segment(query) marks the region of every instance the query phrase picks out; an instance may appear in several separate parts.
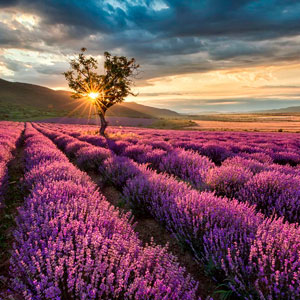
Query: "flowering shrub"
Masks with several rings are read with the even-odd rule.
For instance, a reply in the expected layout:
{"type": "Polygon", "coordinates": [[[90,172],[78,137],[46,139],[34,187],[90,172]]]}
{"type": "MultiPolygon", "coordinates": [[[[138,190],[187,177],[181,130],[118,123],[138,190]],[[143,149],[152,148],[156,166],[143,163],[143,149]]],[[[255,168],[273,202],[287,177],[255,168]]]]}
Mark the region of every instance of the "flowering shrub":
{"type": "Polygon", "coordinates": [[[100,164],[106,159],[111,156],[111,151],[107,149],[103,148],[93,147],[83,147],[76,152],[76,161],[78,165],[84,169],[89,170],[97,170],[100,164]]]}
{"type": "Polygon", "coordinates": [[[144,145],[140,144],[136,145],[130,145],[125,148],[121,154],[132,159],[140,163],[141,163],[145,162],[147,153],[151,153],[153,150],[153,148],[149,145],[144,145]]]}
{"type": "Polygon", "coordinates": [[[246,158],[239,156],[234,156],[236,157],[226,159],[222,164],[222,166],[235,166],[244,168],[249,170],[254,174],[261,172],[261,171],[265,170],[266,167],[267,166],[262,163],[254,159],[250,158],[246,158]]]}
{"type": "Polygon", "coordinates": [[[72,156],[75,157],[76,155],[76,151],[77,151],[85,146],[89,146],[89,144],[85,142],[83,142],[76,140],[74,141],[73,139],[73,142],[67,144],[63,147],[65,152],[68,156],[72,156]]]}
{"type": "Polygon", "coordinates": [[[257,152],[255,153],[239,153],[239,155],[248,159],[252,159],[264,164],[271,164],[273,161],[271,157],[267,154],[262,152],[257,152]]]}
{"type": "Polygon", "coordinates": [[[73,138],[67,135],[61,135],[55,138],[54,139],[55,144],[60,148],[66,148],[64,147],[68,144],[71,144],[74,140],[73,138]]]}
{"type": "Polygon", "coordinates": [[[203,145],[200,151],[201,154],[207,156],[214,162],[217,164],[219,164],[227,158],[230,157],[234,156],[234,154],[229,150],[227,148],[215,143],[209,142],[204,144],[203,145]]]}
{"type": "Polygon", "coordinates": [[[107,147],[107,143],[106,139],[100,136],[88,135],[80,135],[80,140],[90,143],[96,146],[103,147],[107,147]]]}
{"type": "Polygon", "coordinates": [[[298,153],[292,152],[288,151],[290,152],[280,151],[282,152],[277,152],[273,154],[273,157],[274,163],[283,164],[290,164],[290,165],[294,166],[300,163],[300,156],[298,153]]]}
{"type": "Polygon", "coordinates": [[[102,176],[116,187],[120,189],[124,186],[127,180],[134,177],[140,173],[140,169],[137,163],[126,157],[122,157],[114,155],[103,161],[103,163],[99,167],[99,171],[102,176]]]}
{"type": "Polygon", "coordinates": [[[209,169],[214,167],[214,164],[206,157],[200,156],[195,152],[177,148],[179,149],[175,150],[162,157],[161,162],[159,166],[160,171],[175,175],[179,177],[180,179],[185,180],[192,184],[195,187],[199,189],[205,189],[205,178],[209,169]]]}
{"type": "Polygon", "coordinates": [[[128,146],[132,145],[131,142],[121,140],[119,141],[110,140],[109,139],[108,144],[109,149],[110,149],[118,155],[121,155],[128,146]]]}
{"type": "Polygon", "coordinates": [[[274,164],[270,164],[265,167],[265,171],[277,171],[286,174],[288,174],[296,176],[300,176],[300,169],[296,167],[293,167],[289,165],[282,165],[274,164]]]}
{"type": "Polygon", "coordinates": [[[160,149],[156,148],[158,149],[155,149],[150,152],[145,153],[144,163],[145,162],[149,163],[149,166],[154,169],[159,169],[159,167],[163,157],[166,156],[167,152],[167,151],[160,149]]]}
{"type": "Polygon", "coordinates": [[[231,284],[233,291],[238,287],[249,291],[253,291],[254,297],[249,293],[245,299],[288,299],[295,300],[299,298],[300,290],[300,262],[299,258],[300,244],[300,229],[299,225],[284,223],[282,219],[276,220],[266,219],[259,226],[256,235],[251,244],[250,253],[246,264],[247,268],[236,268],[238,262],[245,260],[238,248],[234,255],[229,256],[231,261],[227,270],[235,274],[235,287],[231,284]]]}
{"type": "Polygon", "coordinates": [[[206,182],[209,187],[216,192],[217,195],[221,196],[225,196],[229,198],[233,198],[238,196],[240,190],[244,185],[254,174],[248,169],[244,167],[236,165],[223,165],[220,167],[216,167],[210,170],[209,171],[206,178],[206,182]]]}
{"type": "Polygon", "coordinates": [[[46,163],[47,159],[31,160],[30,153],[37,153],[40,148],[50,149],[52,154],[56,147],[46,138],[29,126],[27,130],[34,136],[38,137],[35,144],[29,146],[35,150],[26,152],[26,163],[30,166],[29,170],[25,175],[27,183],[31,183],[31,191],[17,217],[17,226],[14,232],[15,242],[12,254],[10,271],[11,279],[11,289],[26,299],[147,299],[196,299],[197,284],[176,261],[175,257],[168,253],[166,248],[153,245],[142,246],[132,226],[129,215],[121,214],[118,209],[112,207],[100,193],[87,175],[77,169],[69,162],[62,163],[58,157],[56,164],[64,164],[65,173],[58,169],[53,160],[53,155],[49,156],[51,164],[46,163]],[[37,167],[43,169],[43,162],[48,173],[37,176],[37,167]],[[58,172],[62,174],[59,179],[58,172]]]}
{"type": "MultiPolygon", "coordinates": [[[[290,150],[293,154],[300,146],[300,141],[296,136],[256,133],[178,132],[175,140],[173,132],[132,129],[135,135],[151,142],[146,144],[152,146],[151,140],[169,142],[173,148],[152,155],[155,149],[148,153],[139,152],[145,162],[151,163],[151,167],[177,176],[175,177],[149,169],[146,164],[139,164],[128,158],[114,155],[104,160],[99,167],[99,173],[121,190],[124,198],[135,211],[144,214],[150,214],[160,222],[181,242],[189,247],[198,261],[209,265],[209,270],[216,280],[227,282],[236,295],[244,299],[298,299],[300,283],[299,276],[299,225],[287,223],[283,219],[294,223],[299,221],[298,202],[298,167],[274,164],[270,157],[274,158],[276,154],[290,150]],[[205,178],[209,178],[215,192],[200,192],[193,189],[184,182],[179,182],[178,177],[188,182],[202,167],[207,169],[205,178]],[[201,165],[201,156],[193,152],[174,148],[174,145],[180,145],[186,149],[196,148],[199,153],[206,145],[207,149],[206,155],[222,166],[217,168],[205,157],[209,163],[201,165]],[[175,167],[160,167],[161,163],[167,156],[175,167]],[[221,193],[238,199],[221,198],[213,194],[219,190],[221,193]],[[184,173],[185,164],[194,172],[184,173]],[[275,212],[282,219],[270,218],[275,212]],[[173,156],[175,151],[183,155],[173,156]],[[155,163],[150,162],[152,156],[155,163]],[[257,213],[257,209],[265,214],[257,213]],[[186,178],[183,174],[189,174],[186,178]],[[273,145],[273,149],[268,149],[273,145]]],[[[140,146],[141,142],[138,138],[125,140],[127,128],[117,129],[124,138],[107,146],[117,154],[126,154],[126,149],[136,143],[137,147],[130,155],[137,160],[136,155],[131,154],[140,146]]],[[[73,127],[64,128],[64,132],[72,133],[73,127]]],[[[81,139],[81,135],[76,136],[81,139]]]]}
{"type": "Polygon", "coordinates": [[[159,149],[167,151],[172,151],[173,149],[172,145],[169,143],[164,141],[160,141],[145,139],[141,140],[139,140],[138,144],[144,144],[152,146],[155,149],[159,149]]]}
{"type": "MultiPolygon", "coordinates": [[[[128,180],[123,192],[124,196],[132,207],[138,207],[139,211],[144,210],[148,211],[171,231],[177,239],[191,248],[196,258],[200,261],[215,266],[211,271],[216,278],[223,280],[225,276],[234,278],[234,273],[227,272],[227,268],[231,264],[230,253],[235,253],[240,254],[244,259],[248,257],[252,241],[255,237],[256,231],[263,218],[262,215],[256,215],[254,207],[226,199],[217,197],[212,193],[205,192],[201,193],[191,190],[183,183],[178,183],[174,178],[161,174],[150,174],[146,175],[142,173],[132,179],[128,180]]],[[[246,269],[247,267],[242,260],[236,262],[236,268],[246,269]]],[[[239,292],[246,293],[246,288],[244,285],[239,292]]]]}
{"type": "Polygon", "coordinates": [[[292,175],[284,174],[280,172],[272,171],[267,172],[262,172],[256,175],[247,182],[239,194],[239,199],[256,205],[258,209],[268,216],[270,216],[275,213],[279,216],[282,216],[290,222],[300,222],[300,191],[299,182],[300,178],[292,175]]]}
{"type": "Polygon", "coordinates": [[[20,123],[7,122],[3,121],[0,124],[0,208],[2,207],[5,193],[8,181],[8,169],[7,164],[13,157],[12,153],[15,148],[22,131],[24,127],[24,124],[20,123]]]}

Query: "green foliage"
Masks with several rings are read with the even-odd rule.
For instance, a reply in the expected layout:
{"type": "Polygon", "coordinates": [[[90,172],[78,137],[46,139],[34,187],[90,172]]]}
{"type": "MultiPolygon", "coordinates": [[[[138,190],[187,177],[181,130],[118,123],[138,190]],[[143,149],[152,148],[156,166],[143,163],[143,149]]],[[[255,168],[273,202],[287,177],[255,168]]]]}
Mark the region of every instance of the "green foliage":
{"type": "Polygon", "coordinates": [[[0,102],[0,120],[24,121],[28,121],[39,120],[49,118],[63,116],[67,113],[63,111],[58,112],[58,111],[43,109],[45,108],[36,108],[32,106],[26,106],[19,104],[8,103],[4,103],[0,102]]]}
{"type": "Polygon", "coordinates": [[[224,284],[222,284],[218,286],[218,290],[214,292],[214,295],[218,294],[220,296],[220,300],[226,300],[231,299],[233,295],[233,291],[226,285],[224,284]]]}
{"type": "Polygon", "coordinates": [[[105,96],[104,101],[106,106],[121,102],[129,95],[135,95],[131,90],[131,85],[133,84],[132,77],[136,73],[139,66],[136,62],[134,58],[128,59],[123,56],[111,56],[111,54],[107,52],[104,53],[105,59],[104,67],[106,71],[106,74],[103,78],[105,90],[105,96]]]}
{"type": "Polygon", "coordinates": [[[148,126],[151,128],[164,129],[182,129],[190,127],[194,127],[197,126],[197,123],[191,120],[179,119],[162,119],[155,121],[152,125],[148,126]]]}

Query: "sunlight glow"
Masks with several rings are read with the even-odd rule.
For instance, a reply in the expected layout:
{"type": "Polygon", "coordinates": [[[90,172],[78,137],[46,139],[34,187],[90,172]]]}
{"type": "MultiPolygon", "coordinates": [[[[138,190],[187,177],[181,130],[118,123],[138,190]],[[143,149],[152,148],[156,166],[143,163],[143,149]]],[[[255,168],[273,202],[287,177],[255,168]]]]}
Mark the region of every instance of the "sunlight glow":
{"type": "Polygon", "coordinates": [[[93,100],[94,100],[99,97],[99,93],[97,92],[92,92],[88,94],[88,97],[92,99],[93,100]]]}

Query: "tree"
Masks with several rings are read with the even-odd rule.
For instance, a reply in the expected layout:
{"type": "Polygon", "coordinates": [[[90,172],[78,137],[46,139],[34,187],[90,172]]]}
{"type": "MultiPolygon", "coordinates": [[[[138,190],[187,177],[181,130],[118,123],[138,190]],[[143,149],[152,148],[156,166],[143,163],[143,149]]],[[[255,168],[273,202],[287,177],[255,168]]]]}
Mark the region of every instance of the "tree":
{"type": "Polygon", "coordinates": [[[87,57],[85,54],[86,48],[82,48],[81,51],[76,58],[70,61],[70,70],[63,73],[67,81],[69,86],[73,91],[72,98],[78,98],[89,97],[95,106],[101,122],[100,135],[105,136],[105,130],[108,125],[108,123],[105,118],[106,111],[112,106],[117,103],[123,102],[128,95],[132,95],[137,96],[130,90],[133,83],[132,77],[133,79],[136,74],[139,67],[134,58],[129,59],[124,56],[112,56],[109,52],[104,52],[104,66],[105,74],[100,75],[96,72],[97,66],[97,61],[93,56],[87,57]]]}

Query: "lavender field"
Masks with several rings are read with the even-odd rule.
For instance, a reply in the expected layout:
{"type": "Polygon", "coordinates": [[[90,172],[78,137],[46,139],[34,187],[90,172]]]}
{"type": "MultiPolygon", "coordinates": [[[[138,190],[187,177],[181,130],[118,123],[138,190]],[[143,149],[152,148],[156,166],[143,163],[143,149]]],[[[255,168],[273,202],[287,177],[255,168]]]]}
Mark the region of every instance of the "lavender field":
{"type": "Polygon", "coordinates": [[[98,135],[96,126],[65,124],[0,122],[0,187],[1,233],[10,236],[1,242],[1,299],[247,299],[300,299],[300,136],[290,133],[220,132],[177,131],[109,127],[107,139],[98,135]],[[170,246],[164,244],[156,231],[165,230],[170,246]],[[17,178],[13,168],[16,163],[21,170],[17,178]],[[145,232],[154,236],[145,241],[145,232]],[[13,220],[6,221],[8,213],[13,220]],[[12,211],[13,201],[18,204],[12,211]]]}

